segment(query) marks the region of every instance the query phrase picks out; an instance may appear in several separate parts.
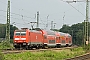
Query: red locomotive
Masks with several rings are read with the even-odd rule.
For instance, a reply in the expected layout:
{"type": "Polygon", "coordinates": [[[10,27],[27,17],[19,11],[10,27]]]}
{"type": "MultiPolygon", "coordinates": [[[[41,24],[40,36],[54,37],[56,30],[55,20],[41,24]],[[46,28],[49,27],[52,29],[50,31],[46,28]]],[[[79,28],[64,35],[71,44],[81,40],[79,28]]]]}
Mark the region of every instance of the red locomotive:
{"type": "Polygon", "coordinates": [[[71,46],[72,44],[72,38],[70,34],[59,32],[57,32],[49,30],[50,31],[38,29],[34,30],[30,30],[26,28],[24,28],[20,30],[15,30],[14,33],[14,47],[17,48],[24,48],[29,49],[35,47],[33,48],[38,48],[42,47],[45,48],[45,46],[50,47],[56,47],[67,46],[71,46]]]}

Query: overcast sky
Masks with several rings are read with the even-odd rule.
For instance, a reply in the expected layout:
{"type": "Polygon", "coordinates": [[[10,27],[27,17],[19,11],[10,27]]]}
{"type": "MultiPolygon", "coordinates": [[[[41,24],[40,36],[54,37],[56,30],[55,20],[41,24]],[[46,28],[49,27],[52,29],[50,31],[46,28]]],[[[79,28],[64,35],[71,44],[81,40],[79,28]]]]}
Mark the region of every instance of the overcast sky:
{"type": "MultiPolygon", "coordinates": [[[[51,28],[51,22],[52,20],[55,24],[56,22],[55,28],[60,29],[63,25],[64,24],[70,25],[83,22],[86,18],[85,16],[86,16],[85,10],[86,8],[86,2],[83,0],[78,0],[83,2],[69,3],[69,4],[66,2],[65,1],[71,1],[73,0],[67,0],[61,1],[63,0],[11,0],[11,7],[10,5],[11,9],[10,13],[11,15],[11,21],[10,23],[18,27],[19,28],[25,27],[30,28],[31,28],[31,26],[30,22],[36,22],[35,14],[36,14],[38,10],[39,12],[39,27],[44,28],[46,28],[47,20],[47,15],[48,17],[48,29],[51,28]],[[15,22],[14,24],[12,23],[15,22]]],[[[6,17],[7,5],[7,1],[9,0],[0,0],[0,23],[4,23],[5,25],[6,21],[6,17]]],[[[34,24],[34,27],[36,27],[36,24],[34,24]]]]}

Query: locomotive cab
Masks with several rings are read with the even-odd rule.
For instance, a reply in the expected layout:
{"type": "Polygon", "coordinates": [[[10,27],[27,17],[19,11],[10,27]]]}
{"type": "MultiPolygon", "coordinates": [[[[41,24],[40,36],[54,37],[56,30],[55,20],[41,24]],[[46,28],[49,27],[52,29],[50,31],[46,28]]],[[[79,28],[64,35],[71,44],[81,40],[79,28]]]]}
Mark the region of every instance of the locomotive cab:
{"type": "Polygon", "coordinates": [[[16,48],[25,47],[27,45],[28,35],[29,30],[28,29],[26,30],[15,30],[14,35],[14,42],[13,40],[14,44],[15,49],[16,48]]]}

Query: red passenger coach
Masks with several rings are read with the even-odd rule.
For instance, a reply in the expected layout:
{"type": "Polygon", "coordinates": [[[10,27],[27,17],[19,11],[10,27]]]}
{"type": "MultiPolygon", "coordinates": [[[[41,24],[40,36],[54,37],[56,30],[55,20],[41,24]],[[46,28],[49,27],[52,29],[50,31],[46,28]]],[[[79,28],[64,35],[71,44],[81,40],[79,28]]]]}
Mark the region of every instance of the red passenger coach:
{"type": "Polygon", "coordinates": [[[72,38],[70,34],[66,33],[65,35],[66,39],[66,46],[71,46],[72,44],[72,38]]]}
{"type": "Polygon", "coordinates": [[[61,43],[60,34],[59,32],[55,32],[56,36],[56,47],[61,47],[61,43]]]}
{"type": "Polygon", "coordinates": [[[50,46],[54,46],[52,47],[56,46],[56,36],[54,31],[47,31],[47,36],[48,44],[46,45],[50,46]]]}
{"type": "Polygon", "coordinates": [[[60,37],[61,43],[60,41],[61,45],[62,46],[66,46],[66,40],[65,33],[59,32],[60,33],[60,37]]]}
{"type": "Polygon", "coordinates": [[[61,46],[71,46],[72,44],[72,39],[71,35],[67,33],[59,32],[60,34],[60,42],[61,40],[60,44],[61,42],[61,46]]]}
{"type": "Polygon", "coordinates": [[[68,34],[69,46],[73,45],[72,44],[72,36],[69,34],[68,34]]]}
{"type": "Polygon", "coordinates": [[[51,46],[55,45],[55,33],[51,31],[43,30],[39,30],[42,31],[43,37],[43,47],[47,46],[51,46]]]}
{"type": "Polygon", "coordinates": [[[66,40],[65,39],[66,42],[66,46],[69,46],[69,34],[67,33],[65,34],[66,40]]]}
{"type": "Polygon", "coordinates": [[[46,30],[41,30],[43,34],[43,42],[44,46],[56,46],[56,36],[54,31],[48,30],[50,31],[46,30]]]}

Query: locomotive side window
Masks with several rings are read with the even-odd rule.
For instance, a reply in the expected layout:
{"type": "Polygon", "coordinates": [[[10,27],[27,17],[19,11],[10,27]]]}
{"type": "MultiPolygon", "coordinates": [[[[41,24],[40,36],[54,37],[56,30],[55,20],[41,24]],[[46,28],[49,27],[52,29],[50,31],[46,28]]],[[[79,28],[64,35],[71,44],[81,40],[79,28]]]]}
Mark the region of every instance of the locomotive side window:
{"type": "Polygon", "coordinates": [[[44,39],[47,39],[47,37],[48,36],[44,35],[44,39]]]}
{"type": "Polygon", "coordinates": [[[20,35],[20,32],[16,32],[15,35],[18,36],[20,35]]]}
{"type": "Polygon", "coordinates": [[[21,32],[21,35],[26,35],[26,32],[21,32]]]}

